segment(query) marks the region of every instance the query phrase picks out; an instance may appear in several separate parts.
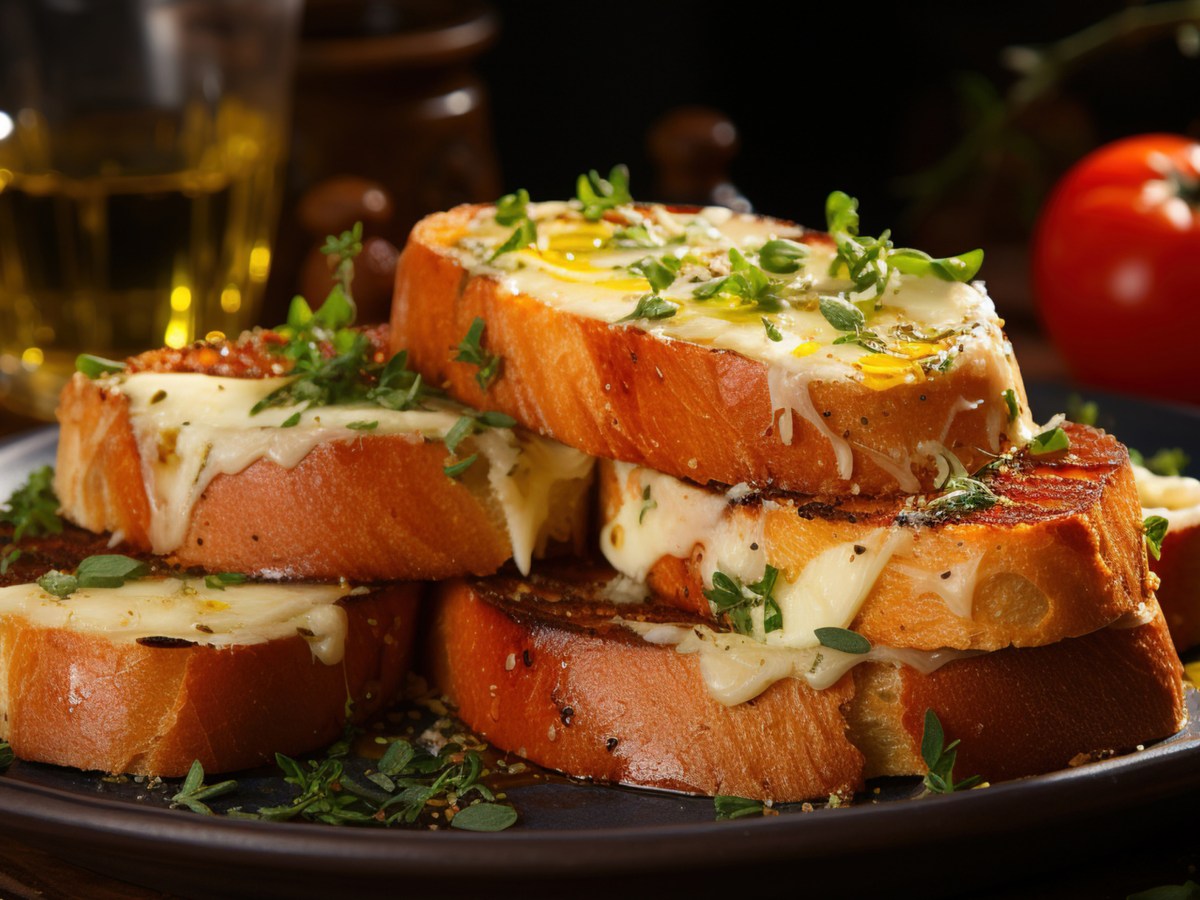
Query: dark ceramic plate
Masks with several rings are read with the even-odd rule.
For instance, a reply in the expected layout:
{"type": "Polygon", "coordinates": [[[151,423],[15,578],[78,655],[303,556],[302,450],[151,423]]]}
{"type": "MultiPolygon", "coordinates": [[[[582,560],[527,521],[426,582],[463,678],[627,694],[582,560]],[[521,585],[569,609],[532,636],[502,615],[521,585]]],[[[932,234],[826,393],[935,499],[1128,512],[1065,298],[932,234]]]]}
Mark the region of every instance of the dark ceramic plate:
{"type": "MultiPolygon", "coordinates": [[[[916,780],[890,780],[849,808],[813,810],[790,806],[774,817],[715,822],[710,799],[555,781],[511,788],[508,795],[521,814],[519,826],[500,834],[357,829],[241,821],[168,809],[164,791],[55,767],[16,762],[0,780],[0,830],[87,867],[172,893],[193,896],[300,897],[467,895],[505,896],[563,890],[578,895],[613,897],[623,893],[801,895],[863,896],[870,894],[941,896],[961,891],[964,885],[1001,884],[1118,852],[1136,835],[1146,841],[1190,810],[1200,789],[1200,698],[1189,690],[1190,726],[1173,738],[1134,754],[963,794],[914,800],[916,780]]],[[[1190,411],[1116,397],[1092,395],[1101,402],[1101,423],[1146,451],[1179,444],[1200,459],[1200,416],[1190,411]]],[[[0,447],[0,496],[6,496],[30,468],[52,458],[55,436],[52,429],[33,433],[0,447]]],[[[238,803],[273,802],[279,779],[252,772],[240,779],[238,803]]],[[[1064,407],[1067,391],[1043,386],[1033,392],[1032,404],[1042,419],[1064,407]]]]}

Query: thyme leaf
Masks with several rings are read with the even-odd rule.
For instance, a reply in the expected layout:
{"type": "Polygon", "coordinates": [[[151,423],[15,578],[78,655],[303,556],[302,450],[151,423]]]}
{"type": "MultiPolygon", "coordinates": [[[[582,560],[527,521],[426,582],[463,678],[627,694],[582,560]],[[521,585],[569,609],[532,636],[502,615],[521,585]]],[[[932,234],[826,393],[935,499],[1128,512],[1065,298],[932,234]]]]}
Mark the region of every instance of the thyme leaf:
{"type": "Polygon", "coordinates": [[[582,205],[583,217],[589,221],[599,221],[607,211],[634,202],[629,190],[629,169],[624,165],[616,165],[611,169],[607,179],[601,177],[596,170],[591,170],[586,174],[578,176],[576,186],[576,198],[582,205]]]}
{"type": "Polygon", "coordinates": [[[1162,544],[1168,529],[1168,521],[1163,517],[1154,515],[1146,518],[1143,523],[1143,531],[1148,551],[1155,560],[1160,560],[1162,544]]]}
{"type": "Polygon", "coordinates": [[[474,378],[482,391],[486,392],[499,373],[501,356],[486,352],[482,346],[482,339],[485,328],[485,323],[482,317],[476,316],[467,333],[458,345],[458,351],[453,360],[457,362],[463,362],[477,366],[479,369],[474,378]]]}
{"type": "Polygon", "coordinates": [[[731,795],[716,795],[713,799],[716,820],[732,820],[753,815],[762,815],[764,811],[764,805],[762,801],[731,795]]]}
{"type": "Polygon", "coordinates": [[[199,760],[194,760],[178,792],[170,798],[172,807],[184,806],[196,814],[213,816],[213,810],[204,801],[233,792],[237,787],[237,781],[227,780],[211,785],[204,785],[204,769],[199,760]]]}
{"type": "Polygon", "coordinates": [[[968,789],[982,782],[981,776],[975,775],[956,782],[953,777],[953,770],[956,760],[957,748],[961,741],[957,739],[946,745],[943,727],[935,712],[931,709],[926,709],[921,746],[922,758],[926,764],[928,771],[924,778],[926,789],[932,793],[947,794],[968,789]]]}
{"type": "Polygon", "coordinates": [[[616,322],[635,321],[639,319],[656,320],[669,318],[675,315],[680,308],[678,304],[660,297],[656,294],[646,294],[639,298],[633,311],[616,322]]]}

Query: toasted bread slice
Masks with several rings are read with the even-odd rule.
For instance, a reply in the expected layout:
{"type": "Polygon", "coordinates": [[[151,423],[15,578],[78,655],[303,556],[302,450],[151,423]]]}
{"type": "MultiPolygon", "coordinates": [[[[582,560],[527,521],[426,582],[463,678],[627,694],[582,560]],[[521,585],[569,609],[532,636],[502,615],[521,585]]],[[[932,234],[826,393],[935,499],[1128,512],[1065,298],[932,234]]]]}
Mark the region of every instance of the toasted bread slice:
{"type": "Polygon", "coordinates": [[[241,341],[199,345],[186,351],[160,351],[132,359],[125,372],[93,381],[78,373],[66,386],[59,403],[60,433],[56,485],[64,516],[88,530],[109,531],[126,546],[165,555],[181,565],[286,578],[423,579],[492,572],[514,556],[522,569],[551,542],[576,543],[584,531],[591,460],[578,452],[519,430],[478,426],[450,451],[444,442],[459,421],[476,412],[436,399],[420,409],[397,411],[369,405],[271,408],[251,416],[255,403],[287,380],[286,368],[263,349],[267,332],[241,341]],[[474,456],[476,461],[452,478],[446,467],[474,456]]]}
{"type": "Polygon", "coordinates": [[[428,217],[415,227],[399,263],[392,321],[394,346],[407,348],[414,368],[464,402],[504,411],[532,429],[597,456],[627,461],[698,482],[741,483],[809,493],[908,493],[933,486],[936,457],[944,445],[972,470],[1029,426],[1023,384],[991,302],[977,285],[947,283],[931,277],[904,279],[871,316],[870,347],[836,340],[845,336],[819,312],[819,294],[845,288],[849,282],[828,276],[833,250],[829,238],[781,221],[708,210],[712,231],[686,224],[701,212],[625,206],[600,222],[587,222],[563,204],[539,204],[535,209],[540,245],[490,258],[509,230],[496,225],[493,206],[465,206],[428,217]],[[697,301],[692,291],[728,270],[727,251],[733,246],[752,256],[765,240],[786,237],[808,248],[806,268],[781,289],[790,299],[758,306],[720,298],[697,301]],[[660,294],[680,308],[667,318],[626,320],[651,284],[627,270],[641,256],[685,253],[676,281],[660,294]],[[610,251],[622,225],[664,231],[663,246],[610,251]],[[484,322],[481,357],[457,351],[477,318],[484,322]],[[498,377],[485,387],[478,360],[499,356],[498,377]],[[778,342],[763,327],[769,318],[778,342]]]}
{"type": "Polygon", "coordinates": [[[337,584],[231,584],[221,590],[162,569],[120,588],[79,589],[65,599],[54,598],[32,582],[52,565],[70,569],[102,540],[70,528],[60,539],[21,542],[21,555],[0,583],[0,735],[21,759],[105,772],[181,776],[198,759],[208,773],[241,769],[272,761],[276,752],[295,754],[320,748],[340,734],[348,712],[358,721],[379,710],[399,693],[411,659],[419,585],[403,584],[360,590],[337,584]]]}
{"type": "Polygon", "coordinates": [[[749,585],[761,581],[768,565],[779,570],[773,594],[782,610],[782,627],[765,639],[799,646],[815,642],[814,627],[851,628],[877,644],[918,649],[996,650],[1009,646],[1040,646],[1095,631],[1123,616],[1136,615],[1154,590],[1142,537],[1141,510],[1126,449],[1112,437],[1087,426],[1069,425],[1070,452],[1037,457],[1024,450],[985,478],[999,501],[989,508],[965,514],[937,514],[938,507],[895,499],[823,498],[773,492],[753,493],[702,488],[646,469],[604,462],[601,466],[602,552],[623,575],[648,582],[665,601],[709,618],[717,613],[706,596],[718,571],[749,585]]]}
{"type": "Polygon", "coordinates": [[[1161,546],[1160,559],[1150,559],[1151,568],[1161,580],[1157,595],[1177,649],[1182,653],[1200,644],[1200,480],[1183,476],[1159,476],[1138,465],[1135,471],[1144,516],[1161,516],[1168,521],[1168,529],[1161,546]]]}
{"type": "Polygon", "coordinates": [[[507,577],[449,582],[439,588],[429,646],[431,674],[468,726],[496,746],[573,776],[682,791],[793,801],[860,789],[868,776],[924,774],[920,747],[926,708],[937,712],[949,738],[962,738],[955,775],[979,774],[993,781],[1062,768],[1078,756],[1123,750],[1175,733],[1183,721],[1181,669],[1156,606],[1145,625],[1109,629],[1042,648],[1006,650],[952,661],[928,675],[904,665],[868,660],[820,691],[799,678],[778,679],[750,702],[728,707],[709,694],[701,658],[644,639],[629,626],[671,622],[699,628],[700,618],[662,605],[613,602],[603,574],[563,579],[539,575],[528,581],[507,577]]]}

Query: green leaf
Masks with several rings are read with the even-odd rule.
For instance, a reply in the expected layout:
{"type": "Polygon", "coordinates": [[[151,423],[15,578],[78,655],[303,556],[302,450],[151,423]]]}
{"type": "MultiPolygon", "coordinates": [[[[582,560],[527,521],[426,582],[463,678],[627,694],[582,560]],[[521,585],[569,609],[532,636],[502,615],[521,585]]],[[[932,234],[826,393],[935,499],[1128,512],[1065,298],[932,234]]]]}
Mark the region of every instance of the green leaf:
{"type": "Polygon", "coordinates": [[[637,320],[641,319],[654,320],[669,318],[675,315],[679,309],[681,305],[662,298],[655,294],[642,295],[631,313],[617,320],[617,323],[637,320]]]}
{"type": "Polygon", "coordinates": [[[53,487],[54,469],[47,465],[32,471],[25,483],[14,492],[0,511],[0,521],[13,525],[12,543],[17,544],[26,536],[34,537],[60,534],[63,530],[63,522],[57,512],[59,503],[53,487]]]}
{"type": "Polygon", "coordinates": [[[759,251],[759,265],[766,271],[775,274],[790,274],[800,270],[809,251],[807,246],[787,239],[773,239],[764,244],[759,251]]]}
{"type": "Polygon", "coordinates": [[[78,589],[78,582],[73,575],[52,569],[37,579],[36,583],[45,591],[54,596],[64,599],[78,589]]]}
{"type": "Polygon", "coordinates": [[[1008,410],[1008,420],[1010,423],[1014,421],[1018,418],[1020,411],[1020,407],[1014,390],[1010,388],[1005,390],[1001,393],[1008,410]]]}
{"type": "Polygon", "coordinates": [[[224,572],[207,575],[205,578],[205,586],[211,589],[224,590],[227,586],[246,583],[249,579],[245,574],[233,572],[224,572]]]}
{"type": "Polygon", "coordinates": [[[1056,427],[1040,434],[1033,438],[1029,445],[1030,453],[1037,456],[1066,451],[1070,448],[1070,442],[1067,433],[1060,427],[1056,427]]]}
{"type": "Polygon", "coordinates": [[[594,170],[578,177],[576,185],[577,200],[581,203],[584,218],[590,221],[599,221],[607,211],[634,202],[629,190],[629,171],[625,165],[617,165],[612,168],[607,179],[603,178],[594,170]]]}
{"type": "Polygon", "coordinates": [[[823,316],[835,330],[846,332],[857,332],[865,327],[866,321],[864,314],[856,305],[838,296],[819,296],[819,309],[823,316]]]}
{"type": "Polygon", "coordinates": [[[122,586],[126,581],[139,579],[149,573],[149,568],[147,564],[123,555],[111,554],[89,556],[81,561],[76,570],[76,576],[79,588],[114,588],[122,586]]]}
{"type": "Polygon", "coordinates": [[[527,218],[523,218],[511,234],[492,254],[489,258],[489,262],[494,260],[503,255],[537,244],[537,234],[535,222],[527,218]]]}
{"type": "Polygon", "coordinates": [[[451,827],[463,830],[481,832],[496,832],[504,830],[516,823],[518,817],[515,809],[511,806],[482,802],[462,809],[451,819],[451,827]]]}
{"type": "Polygon", "coordinates": [[[823,627],[815,629],[815,634],[820,644],[828,648],[851,654],[864,654],[870,652],[871,644],[867,638],[851,630],[835,627],[823,627]]]}
{"type": "Polygon", "coordinates": [[[681,260],[677,257],[668,255],[661,258],[647,256],[627,268],[631,273],[645,277],[649,282],[654,293],[658,294],[673,284],[681,267],[681,260]]]}
{"type": "Polygon", "coordinates": [[[8,741],[0,741],[0,772],[7,770],[15,760],[15,756],[8,741]]]}
{"type": "Polygon", "coordinates": [[[655,239],[644,225],[635,225],[617,229],[613,234],[611,241],[616,247],[629,249],[638,248],[651,248],[660,246],[660,242],[655,239]]]}
{"type": "Polygon", "coordinates": [[[1168,530],[1168,520],[1160,516],[1154,515],[1146,518],[1143,523],[1143,531],[1148,551],[1155,560],[1160,560],[1162,543],[1168,530]]]}
{"type": "Polygon", "coordinates": [[[753,815],[763,815],[764,805],[762,801],[731,795],[716,795],[713,799],[716,820],[732,820],[753,815]]]}
{"type": "Polygon", "coordinates": [[[364,431],[371,431],[376,429],[379,424],[379,420],[373,420],[369,421],[356,421],[348,423],[346,427],[351,430],[364,431]]]}
{"type": "Polygon", "coordinates": [[[479,414],[477,418],[478,422],[483,425],[488,427],[503,428],[512,428],[517,424],[516,419],[506,414],[496,411],[484,411],[479,414]]]}
{"type": "Polygon", "coordinates": [[[1161,448],[1149,459],[1144,458],[1141,453],[1133,448],[1129,448],[1131,461],[1146,468],[1155,474],[1163,476],[1181,476],[1190,464],[1191,460],[1187,453],[1180,448],[1161,448]]]}
{"type": "Polygon", "coordinates": [[[936,259],[921,251],[907,248],[898,248],[890,251],[887,257],[888,264],[893,268],[905,274],[917,276],[933,276],[946,281],[968,282],[975,277],[982,265],[985,253],[979,248],[957,256],[936,259]]]}
{"type": "Polygon", "coordinates": [[[480,371],[476,373],[476,380],[482,390],[486,392],[497,375],[501,360],[500,356],[487,353],[482,347],[482,338],[485,328],[485,323],[482,317],[475,317],[467,333],[458,345],[458,353],[452,360],[478,366],[480,371]]]}
{"type": "Polygon", "coordinates": [[[228,780],[212,785],[203,785],[204,771],[200,760],[194,760],[178,792],[170,798],[173,806],[184,806],[196,814],[213,815],[212,809],[203,802],[233,792],[237,787],[237,781],[228,780]]]}
{"type": "Polygon", "coordinates": [[[476,422],[475,417],[468,415],[464,415],[457,420],[446,433],[443,442],[451,454],[455,453],[458,446],[465,437],[474,433],[476,422]]]}
{"type": "Polygon", "coordinates": [[[444,471],[445,475],[451,478],[458,478],[477,461],[479,454],[475,453],[467,457],[450,465],[444,466],[444,471]]]}
{"type": "Polygon", "coordinates": [[[767,334],[768,339],[774,342],[782,342],[783,336],[776,325],[769,319],[765,315],[761,319],[767,334]]]}
{"type": "Polygon", "coordinates": [[[515,224],[520,220],[528,217],[527,208],[531,198],[525,189],[520,189],[516,192],[504,195],[497,201],[495,219],[498,224],[506,226],[515,224]]]}
{"type": "Polygon", "coordinates": [[[971,776],[958,782],[953,781],[953,768],[956,761],[956,749],[960,742],[956,740],[947,745],[942,724],[932,709],[926,709],[921,746],[922,757],[928,769],[924,782],[927,789],[933,793],[949,793],[969,789],[977,784],[982,780],[980,776],[971,776]]]}
{"type": "Polygon", "coordinates": [[[759,606],[764,606],[764,633],[782,629],[782,613],[774,596],[774,589],[779,573],[777,567],[766,565],[762,579],[744,587],[739,580],[718,570],[712,576],[712,588],[704,590],[704,595],[709,601],[715,614],[725,616],[736,631],[750,636],[754,630],[750,611],[759,606]]]}
{"type": "Polygon", "coordinates": [[[110,374],[114,374],[125,370],[125,364],[86,353],[76,356],[76,370],[93,380],[110,374]]]}

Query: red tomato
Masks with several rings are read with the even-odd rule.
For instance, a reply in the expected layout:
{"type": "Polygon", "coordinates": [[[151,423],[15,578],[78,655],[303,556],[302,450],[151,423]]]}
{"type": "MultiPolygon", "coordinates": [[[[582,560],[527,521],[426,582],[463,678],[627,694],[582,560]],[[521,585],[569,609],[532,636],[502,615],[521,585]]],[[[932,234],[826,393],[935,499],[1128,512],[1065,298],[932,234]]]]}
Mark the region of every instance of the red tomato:
{"type": "Polygon", "coordinates": [[[1098,149],[1078,163],[1059,182],[1042,212],[1034,237],[1032,265],[1035,291],[1044,324],[1076,377],[1087,384],[1200,403],[1200,196],[1200,144],[1176,135],[1157,134],[1127,138],[1098,149]]]}

